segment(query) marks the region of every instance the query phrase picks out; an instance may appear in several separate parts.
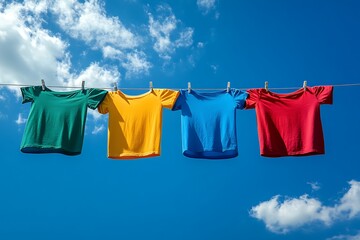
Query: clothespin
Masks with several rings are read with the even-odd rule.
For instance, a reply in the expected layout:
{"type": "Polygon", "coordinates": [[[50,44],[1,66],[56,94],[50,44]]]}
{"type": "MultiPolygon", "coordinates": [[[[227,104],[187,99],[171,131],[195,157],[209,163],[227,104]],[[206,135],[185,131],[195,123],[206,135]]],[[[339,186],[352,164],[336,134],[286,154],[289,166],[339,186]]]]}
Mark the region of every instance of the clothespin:
{"type": "Polygon", "coordinates": [[[227,82],[227,85],[226,92],[229,92],[230,90],[230,82],[227,82]]]}
{"type": "Polygon", "coordinates": [[[82,81],[82,85],[81,88],[83,92],[85,89],[85,81],[82,81]]]}
{"type": "Polygon", "coordinates": [[[45,81],[42,79],[41,78],[42,90],[44,91],[46,87],[45,86],[45,81]]]}
{"type": "Polygon", "coordinates": [[[149,83],[149,87],[152,92],[153,89],[153,82],[151,80],[149,83]]]}
{"type": "Polygon", "coordinates": [[[114,91],[117,91],[118,90],[117,83],[117,82],[112,83],[114,84],[114,88],[113,86],[114,91]]]}
{"type": "Polygon", "coordinates": [[[268,81],[265,81],[265,90],[268,92],[269,91],[268,86],[268,81]]]}
{"type": "Polygon", "coordinates": [[[191,84],[192,83],[188,82],[188,93],[192,92],[191,91],[191,84]]]}
{"type": "Polygon", "coordinates": [[[303,88],[305,92],[307,87],[307,82],[306,79],[303,83],[303,88]]]}

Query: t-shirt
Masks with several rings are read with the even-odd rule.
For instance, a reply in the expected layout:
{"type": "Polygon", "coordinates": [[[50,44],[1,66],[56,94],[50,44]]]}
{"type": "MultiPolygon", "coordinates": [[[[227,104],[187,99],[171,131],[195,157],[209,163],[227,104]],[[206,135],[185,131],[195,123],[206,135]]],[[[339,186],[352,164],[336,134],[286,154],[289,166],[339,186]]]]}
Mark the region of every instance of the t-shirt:
{"type": "Polygon", "coordinates": [[[180,92],[166,89],[153,89],[150,91],[141,95],[133,96],[127,95],[121,91],[109,92],[102,104],[98,107],[98,111],[103,114],[109,113],[108,128],[108,157],[115,159],[128,159],[148,157],[159,156],[160,152],[161,129],[162,123],[162,109],[165,108],[171,109],[180,92]]]}
{"type": "Polygon", "coordinates": [[[192,89],[189,94],[187,90],[182,90],[173,110],[181,110],[182,149],[184,156],[195,158],[218,159],[236,157],[238,153],[236,133],[236,109],[243,109],[245,105],[245,101],[248,95],[245,91],[230,89],[230,91],[206,92],[199,92],[192,89]]]}
{"type": "Polygon", "coordinates": [[[260,146],[260,155],[270,157],[292,156],[307,155],[324,154],[324,143],[321,119],[320,116],[320,104],[332,104],[333,98],[333,86],[317,86],[315,87],[307,87],[306,90],[302,88],[292,93],[284,94],[280,94],[262,89],[254,89],[248,90],[249,94],[246,104],[247,109],[255,108],[257,121],[259,142],[260,146]]]}
{"type": "Polygon", "coordinates": [[[85,90],[79,90],[67,92],[56,92],[47,88],[43,91],[41,86],[35,86],[31,87],[25,87],[21,88],[23,99],[22,103],[32,102],[31,107],[21,144],[21,151],[25,153],[60,153],[68,155],[77,155],[81,153],[82,148],[87,111],[87,107],[94,109],[99,105],[106,95],[107,91],[103,90],[90,88],[85,90]]]}

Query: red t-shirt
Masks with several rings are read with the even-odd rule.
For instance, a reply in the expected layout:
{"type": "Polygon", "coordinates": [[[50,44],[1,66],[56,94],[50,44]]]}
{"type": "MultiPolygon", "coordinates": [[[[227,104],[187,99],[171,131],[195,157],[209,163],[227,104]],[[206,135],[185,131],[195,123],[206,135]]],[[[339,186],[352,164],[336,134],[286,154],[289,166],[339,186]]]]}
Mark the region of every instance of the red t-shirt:
{"type": "Polygon", "coordinates": [[[249,96],[246,102],[246,109],[255,108],[256,113],[261,156],[274,157],[307,155],[324,154],[324,143],[322,127],[320,115],[320,104],[332,104],[333,96],[333,86],[317,86],[315,87],[307,87],[306,90],[302,88],[292,93],[284,94],[280,94],[268,91],[264,89],[252,89],[248,90],[249,96]]]}

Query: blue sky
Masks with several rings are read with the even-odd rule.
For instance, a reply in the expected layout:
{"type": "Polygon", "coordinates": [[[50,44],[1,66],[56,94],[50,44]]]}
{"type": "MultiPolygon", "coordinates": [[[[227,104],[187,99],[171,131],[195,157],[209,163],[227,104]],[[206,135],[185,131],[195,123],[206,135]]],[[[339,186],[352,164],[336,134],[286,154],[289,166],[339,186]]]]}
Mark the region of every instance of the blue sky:
{"type": "MultiPolygon", "coordinates": [[[[335,86],[334,91],[334,104],[321,106],[326,154],[305,157],[265,158],[260,156],[255,114],[255,110],[237,111],[237,134],[239,145],[239,156],[233,159],[214,161],[185,158],[181,153],[180,113],[164,110],[163,121],[162,152],[160,157],[129,161],[110,160],[106,158],[107,118],[89,110],[82,155],[74,157],[52,154],[35,155],[20,153],[19,146],[31,104],[22,105],[18,87],[4,87],[0,89],[0,149],[2,153],[0,164],[0,239],[175,239],[228,239],[338,239],[351,240],[360,239],[360,165],[357,153],[360,141],[359,86],[345,87],[335,86]]],[[[189,80],[194,88],[224,88],[229,80],[232,87],[244,89],[262,87],[267,80],[270,88],[301,87],[305,79],[310,86],[355,83],[359,83],[360,43],[360,3],[356,1],[259,1],[188,0],[180,1],[142,1],[138,0],[108,1],[48,0],[8,1],[0,0],[0,83],[39,85],[42,77],[49,86],[80,86],[84,79],[87,87],[109,88],[117,81],[119,88],[147,88],[151,80],[156,88],[185,89],[189,80]]],[[[131,94],[141,94],[147,90],[124,91],[131,94]]],[[[280,92],[289,92],[294,90],[273,90],[280,92]]]]}

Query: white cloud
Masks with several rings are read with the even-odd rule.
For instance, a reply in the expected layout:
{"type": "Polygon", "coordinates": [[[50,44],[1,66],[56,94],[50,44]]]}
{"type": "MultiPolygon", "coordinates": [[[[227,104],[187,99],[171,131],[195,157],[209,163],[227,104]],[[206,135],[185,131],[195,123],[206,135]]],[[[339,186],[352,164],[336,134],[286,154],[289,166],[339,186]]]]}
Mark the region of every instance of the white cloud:
{"type": "Polygon", "coordinates": [[[99,125],[101,126],[94,126],[94,128],[92,132],[93,135],[95,135],[103,131],[104,131],[105,128],[104,125],[99,125]]]}
{"type": "Polygon", "coordinates": [[[175,42],[175,46],[178,48],[179,47],[187,47],[192,45],[193,41],[192,37],[193,35],[194,30],[191,28],[189,27],[187,28],[181,32],[180,33],[179,40],[178,38],[175,42]]]}
{"type": "Polygon", "coordinates": [[[96,109],[94,110],[90,109],[88,112],[89,115],[93,117],[92,118],[96,121],[100,120],[104,115],[99,113],[96,109]]]}
{"type": "Polygon", "coordinates": [[[205,44],[202,42],[198,42],[197,45],[198,48],[203,48],[205,44]]]}
{"type": "Polygon", "coordinates": [[[144,53],[142,52],[131,52],[133,53],[128,53],[126,59],[128,60],[127,61],[122,63],[122,65],[127,71],[126,75],[127,77],[141,74],[142,73],[147,74],[149,73],[149,69],[152,67],[151,63],[146,60],[146,57],[144,53]]]}
{"type": "Polygon", "coordinates": [[[188,27],[182,30],[177,30],[179,25],[181,25],[181,21],[176,18],[172,11],[171,7],[167,5],[159,5],[157,9],[157,17],[155,18],[150,12],[148,13],[149,19],[149,31],[150,35],[155,41],[153,48],[158,53],[160,57],[166,60],[171,60],[171,54],[173,54],[177,48],[191,46],[193,41],[192,38],[194,30],[188,27]]]}
{"type": "Polygon", "coordinates": [[[290,198],[286,199],[282,202],[279,200],[280,196],[275,196],[269,200],[261,203],[251,208],[250,215],[253,217],[264,222],[266,226],[266,228],[275,233],[284,233],[315,223],[321,223],[325,225],[330,225],[339,220],[349,220],[359,215],[360,211],[360,182],[359,182],[353,180],[349,182],[350,188],[339,201],[339,203],[332,206],[325,206],[318,200],[314,198],[311,198],[307,195],[303,195],[298,198],[290,198]]]}
{"type": "Polygon", "coordinates": [[[170,8],[167,8],[169,12],[167,17],[161,16],[160,20],[155,20],[151,13],[149,13],[149,31],[151,36],[155,39],[154,50],[160,54],[165,54],[172,53],[174,50],[173,45],[170,39],[170,36],[171,32],[175,30],[176,28],[177,21],[170,8]]]}
{"type": "Polygon", "coordinates": [[[21,112],[20,114],[19,112],[18,117],[16,121],[15,120],[16,124],[21,125],[25,123],[26,123],[27,119],[25,118],[23,118],[21,112]]]}
{"type": "Polygon", "coordinates": [[[334,209],[335,215],[337,216],[341,216],[348,219],[354,218],[355,216],[359,215],[360,211],[360,182],[358,182],[353,180],[349,182],[351,186],[349,190],[348,190],[340,200],[340,202],[334,209]]]}
{"type": "MultiPolygon", "coordinates": [[[[60,37],[53,35],[48,31],[40,27],[38,23],[34,25],[34,22],[41,22],[38,15],[30,10],[28,1],[27,4],[22,5],[18,3],[7,4],[0,13],[0,53],[0,81],[4,83],[19,83],[30,84],[35,82],[39,82],[41,78],[52,79],[53,83],[58,83],[54,78],[56,75],[57,66],[63,57],[68,44],[63,41],[60,37]]],[[[41,11],[37,9],[36,11],[41,11]]]]}
{"type": "Polygon", "coordinates": [[[99,49],[102,51],[103,57],[119,61],[121,66],[124,66],[128,76],[147,74],[151,65],[147,60],[147,56],[144,52],[140,55],[138,50],[136,49],[142,42],[141,38],[124,26],[118,17],[108,17],[104,8],[104,2],[97,0],[89,0],[82,3],[75,0],[57,0],[51,9],[53,13],[58,16],[58,23],[62,29],[72,37],[84,41],[86,44],[94,49],[99,49]],[[140,61],[134,61],[134,55],[136,59],[140,61]]]}
{"type": "Polygon", "coordinates": [[[358,234],[354,235],[340,235],[329,238],[326,240],[360,240],[360,231],[358,234]]]}
{"type": "Polygon", "coordinates": [[[308,183],[311,187],[313,191],[317,191],[321,189],[319,188],[321,188],[319,183],[317,182],[307,182],[307,185],[308,183]]]}
{"type": "Polygon", "coordinates": [[[139,51],[135,50],[131,52],[129,52],[125,54],[121,51],[117,49],[108,46],[103,49],[103,53],[104,57],[110,58],[113,59],[117,59],[121,62],[121,66],[126,70],[126,77],[138,76],[142,74],[148,75],[147,74],[149,73],[149,69],[153,66],[152,65],[147,59],[146,55],[143,51],[139,51]]]}
{"type": "Polygon", "coordinates": [[[74,38],[75,38],[85,41],[87,44],[92,45],[96,48],[102,48],[108,45],[122,49],[127,49],[136,47],[139,41],[137,36],[124,26],[118,17],[107,17],[105,11],[103,2],[96,0],[89,0],[82,3],[75,0],[56,0],[52,8],[53,13],[58,16],[58,22],[61,28],[74,38]]]}
{"type": "MultiPolygon", "coordinates": [[[[147,55],[147,39],[124,25],[120,18],[107,15],[104,0],[30,0],[5,2],[0,0],[0,83],[13,83],[29,85],[39,84],[41,79],[45,79],[47,85],[80,86],[82,79],[88,80],[86,86],[107,86],[111,83],[120,79],[120,70],[124,70],[126,78],[144,74],[147,75],[153,66],[147,55]],[[85,43],[80,55],[85,56],[90,49],[100,51],[103,59],[109,60],[106,64],[112,64],[118,60],[118,64],[101,66],[101,59],[79,69],[75,68],[71,61],[70,45],[73,39],[66,41],[66,34],[85,43]],[[47,29],[53,19],[63,31],[54,33],[55,28],[47,29]]],[[[184,27],[181,21],[176,18],[169,6],[161,5],[157,8],[156,17],[147,11],[149,23],[148,29],[152,42],[153,48],[163,59],[170,60],[173,53],[179,48],[186,48],[193,44],[194,28],[184,27]]],[[[138,31],[142,32],[143,26],[132,26],[138,31]]],[[[16,92],[20,96],[18,88],[9,88],[16,92]]]]}
{"type": "Polygon", "coordinates": [[[117,59],[123,58],[124,55],[122,51],[118,49],[114,48],[110,46],[106,46],[102,48],[103,56],[104,58],[117,59]]]}
{"type": "MultiPolygon", "coordinates": [[[[0,111],[0,120],[3,119],[7,119],[8,116],[0,111]]],[[[6,98],[4,95],[0,95],[0,101],[5,101],[6,99],[6,98]]],[[[0,9],[1,7],[1,2],[0,4],[0,9]]]]}
{"type": "Polygon", "coordinates": [[[328,210],[322,206],[321,202],[315,199],[309,198],[306,194],[297,198],[287,199],[282,203],[279,202],[279,196],[274,197],[268,201],[263,202],[256,206],[251,209],[251,216],[265,222],[266,226],[270,231],[278,233],[287,233],[287,232],[305,225],[311,223],[318,221],[326,224],[330,224],[331,219],[328,210]]]}
{"type": "Polygon", "coordinates": [[[215,0],[197,0],[197,4],[200,10],[205,14],[206,14],[210,11],[215,8],[215,2],[216,4],[215,0]]]}
{"type": "Polygon", "coordinates": [[[66,76],[68,80],[65,85],[72,86],[81,86],[82,81],[86,81],[86,87],[104,87],[112,85],[112,83],[117,82],[120,78],[120,74],[116,67],[114,66],[108,66],[110,67],[102,66],[102,67],[97,63],[93,63],[88,67],[82,71],[78,74],[71,74],[68,76],[66,76]]]}
{"type": "Polygon", "coordinates": [[[50,0],[25,0],[24,3],[24,5],[25,9],[34,13],[37,15],[38,15],[47,11],[50,4],[50,0]]]}
{"type": "MultiPolygon", "coordinates": [[[[34,1],[28,0],[22,4],[15,3],[4,5],[0,12],[0,53],[0,82],[4,83],[39,84],[41,79],[45,79],[47,85],[81,86],[81,80],[87,80],[87,86],[109,86],[110,83],[119,80],[120,74],[116,67],[107,67],[101,66],[97,63],[93,63],[79,73],[75,73],[72,69],[71,58],[68,48],[69,44],[60,38],[60,36],[42,28],[41,24],[44,20],[39,14],[46,11],[47,1],[34,1]]],[[[16,92],[19,96],[19,91],[16,92]]]]}

